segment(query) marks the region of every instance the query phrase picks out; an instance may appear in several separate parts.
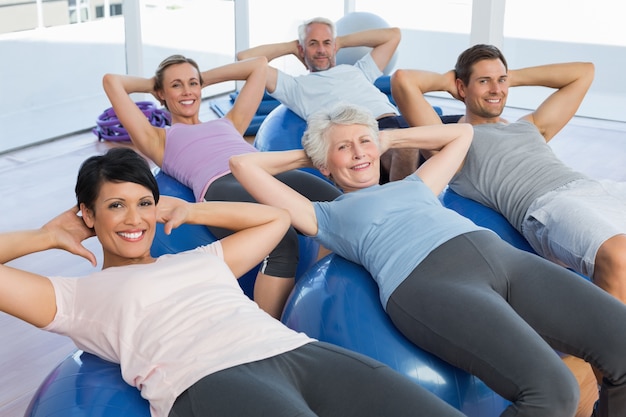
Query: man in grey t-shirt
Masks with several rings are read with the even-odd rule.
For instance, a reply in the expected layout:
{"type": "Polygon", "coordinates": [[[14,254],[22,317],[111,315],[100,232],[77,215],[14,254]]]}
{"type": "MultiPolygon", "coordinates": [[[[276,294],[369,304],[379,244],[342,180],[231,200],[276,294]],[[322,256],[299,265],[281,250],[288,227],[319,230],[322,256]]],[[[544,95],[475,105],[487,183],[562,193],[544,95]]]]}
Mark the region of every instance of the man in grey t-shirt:
{"type": "Polygon", "coordinates": [[[419,70],[398,70],[392,77],[393,98],[411,126],[442,123],[422,94],[434,91],[445,91],[465,103],[466,111],[461,120],[475,126],[474,141],[466,159],[450,186],[457,193],[480,202],[500,212],[520,231],[539,254],[571,268],[584,275],[622,301],[626,302],[626,194],[625,183],[596,181],[572,169],[556,158],[547,144],[574,116],[594,78],[593,63],[581,62],[561,63],[510,70],[501,51],[492,45],[474,45],[459,56],[455,69],[442,74],[419,70]],[[511,123],[501,118],[510,86],[545,86],[556,90],[536,110],[511,123]],[[590,192],[598,203],[589,201],[590,192]]]}

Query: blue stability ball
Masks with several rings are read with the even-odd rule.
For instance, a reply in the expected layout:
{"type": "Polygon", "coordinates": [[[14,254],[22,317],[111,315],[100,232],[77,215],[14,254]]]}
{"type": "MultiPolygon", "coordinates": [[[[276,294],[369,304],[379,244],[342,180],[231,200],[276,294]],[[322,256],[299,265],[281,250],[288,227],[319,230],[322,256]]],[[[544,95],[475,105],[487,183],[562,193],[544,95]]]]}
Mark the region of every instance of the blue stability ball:
{"type": "MultiPolygon", "coordinates": [[[[353,12],[345,15],[335,23],[336,27],[337,35],[340,36],[360,31],[372,29],[388,28],[389,24],[382,18],[374,14],[366,12],[353,12]]],[[[336,64],[347,64],[352,65],[365,55],[371,51],[370,47],[360,46],[362,47],[355,47],[343,48],[338,51],[336,55],[336,64]]],[[[383,71],[384,74],[390,74],[396,64],[398,52],[396,51],[388,64],[383,71]]]]}
{"type": "Polygon", "coordinates": [[[282,103],[268,114],[260,127],[253,143],[254,147],[261,151],[276,151],[298,149],[302,149],[302,137],[306,129],[306,121],[300,117],[282,103]]]}
{"type": "Polygon", "coordinates": [[[447,187],[439,197],[444,206],[453,210],[471,220],[477,225],[487,228],[497,233],[501,238],[517,248],[533,253],[535,253],[531,246],[526,240],[506,219],[506,218],[496,211],[470,199],[461,196],[447,187]]]}
{"type": "Polygon", "coordinates": [[[37,391],[26,410],[25,417],[150,417],[149,405],[147,401],[141,397],[140,392],[123,381],[119,365],[105,361],[95,356],[78,350],[59,364],[48,376],[37,391]]]}
{"type": "Polygon", "coordinates": [[[362,267],[334,254],[325,257],[300,278],[288,302],[282,319],[285,324],[314,338],[341,346],[377,359],[410,378],[448,403],[471,417],[499,416],[509,403],[491,390],[478,379],[454,367],[417,347],[405,338],[394,326],[381,306],[376,285],[368,272],[362,267]]]}
{"type": "MultiPolygon", "coordinates": [[[[471,220],[477,225],[487,228],[493,231],[497,234],[504,240],[516,248],[535,254],[537,254],[525,238],[507,221],[505,217],[496,211],[473,200],[464,197],[451,190],[449,187],[438,197],[444,206],[453,210],[471,220]]],[[[580,276],[585,279],[591,281],[591,278],[576,272],[580,276]]]]}
{"type": "MultiPolygon", "coordinates": [[[[254,141],[253,146],[261,151],[277,151],[298,149],[302,149],[302,138],[307,126],[306,121],[282,104],[280,104],[266,116],[258,131],[254,141]]],[[[311,168],[303,168],[302,170],[313,174],[323,179],[328,180],[317,169],[311,168]]]]}

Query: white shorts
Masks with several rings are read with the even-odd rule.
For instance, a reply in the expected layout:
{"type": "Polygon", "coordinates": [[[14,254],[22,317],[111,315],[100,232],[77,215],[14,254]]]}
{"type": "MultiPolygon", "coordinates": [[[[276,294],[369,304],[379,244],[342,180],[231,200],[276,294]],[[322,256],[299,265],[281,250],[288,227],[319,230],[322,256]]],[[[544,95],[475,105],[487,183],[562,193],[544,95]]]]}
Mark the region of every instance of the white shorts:
{"type": "Polygon", "coordinates": [[[571,182],[535,200],[529,208],[522,226],[522,233],[536,252],[544,257],[574,270],[590,278],[593,277],[595,258],[599,247],[608,239],[620,234],[626,234],[626,183],[607,180],[593,180],[584,179],[571,182]]]}

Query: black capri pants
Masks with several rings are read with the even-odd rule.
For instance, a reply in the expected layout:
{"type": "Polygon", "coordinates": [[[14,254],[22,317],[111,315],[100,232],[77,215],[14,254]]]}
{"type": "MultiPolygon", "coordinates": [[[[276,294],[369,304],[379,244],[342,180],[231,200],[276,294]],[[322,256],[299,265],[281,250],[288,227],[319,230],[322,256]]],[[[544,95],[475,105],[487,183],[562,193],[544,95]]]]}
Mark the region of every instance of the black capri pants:
{"type": "MultiPolygon", "coordinates": [[[[297,231],[291,226],[283,238],[263,263],[261,272],[271,276],[285,278],[294,278],[299,258],[299,252],[297,231]]],[[[298,170],[293,170],[276,175],[278,179],[312,201],[331,201],[341,194],[337,188],[325,180],[310,173],[298,170]]],[[[257,202],[252,197],[231,173],[230,173],[214,181],[209,187],[204,197],[204,201],[257,202]]],[[[233,233],[231,230],[209,226],[209,230],[214,234],[216,238],[220,239],[233,233]]]]}
{"type": "Polygon", "coordinates": [[[464,415],[411,380],[381,363],[363,355],[324,342],[313,342],[291,351],[266,359],[229,368],[204,377],[179,396],[168,417],[244,417],[264,416],[279,417],[400,417],[413,416],[436,417],[463,417],[464,415]]]}
{"type": "Polygon", "coordinates": [[[601,371],[604,377],[595,417],[623,417],[626,409],[626,305],[575,273],[533,254],[514,248],[490,231],[476,231],[453,238],[430,253],[391,295],[386,310],[395,325],[412,342],[448,362],[478,377],[497,393],[512,403],[501,416],[572,417],[578,404],[579,390],[576,380],[554,350],[584,359],[601,371]]]}

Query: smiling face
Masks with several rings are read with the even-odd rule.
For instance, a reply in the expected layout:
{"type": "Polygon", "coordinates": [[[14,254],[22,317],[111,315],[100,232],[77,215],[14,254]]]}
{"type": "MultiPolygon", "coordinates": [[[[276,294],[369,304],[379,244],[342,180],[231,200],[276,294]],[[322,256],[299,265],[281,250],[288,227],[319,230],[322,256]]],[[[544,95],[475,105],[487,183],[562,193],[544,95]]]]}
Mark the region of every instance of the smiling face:
{"type": "Polygon", "coordinates": [[[327,131],[326,138],[329,142],[328,155],[325,167],[319,168],[323,175],[332,176],[333,181],[346,193],[378,184],[380,175],[380,150],[370,128],[360,124],[351,124],[349,125],[334,125],[327,131]]]}
{"type": "Polygon", "coordinates": [[[99,193],[91,209],[82,204],[81,209],[85,223],[88,227],[93,228],[103,248],[104,258],[103,267],[152,262],[154,258],[150,257],[150,248],[154,237],[156,224],[156,204],[151,190],[141,185],[130,182],[105,182],[101,185],[99,193]]]}
{"type": "Polygon", "coordinates": [[[202,86],[200,75],[195,67],[189,63],[181,63],[168,66],[163,73],[162,90],[158,91],[159,98],[165,102],[172,116],[173,122],[192,123],[199,123],[198,117],[202,96],[202,86]]]}
{"type": "Polygon", "coordinates": [[[466,107],[466,117],[468,122],[473,124],[484,123],[491,123],[499,121],[505,105],[508,94],[508,79],[506,67],[499,59],[484,59],[473,64],[469,81],[466,86],[460,79],[457,79],[457,87],[460,95],[464,100],[466,107]]]}
{"type": "Polygon", "coordinates": [[[331,27],[325,24],[316,22],[310,24],[306,30],[306,36],[304,40],[304,44],[298,46],[301,54],[308,69],[312,72],[325,71],[335,66],[336,50],[336,46],[331,27]]]}

